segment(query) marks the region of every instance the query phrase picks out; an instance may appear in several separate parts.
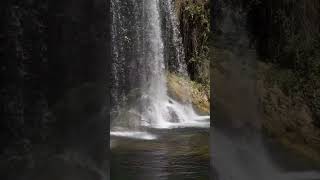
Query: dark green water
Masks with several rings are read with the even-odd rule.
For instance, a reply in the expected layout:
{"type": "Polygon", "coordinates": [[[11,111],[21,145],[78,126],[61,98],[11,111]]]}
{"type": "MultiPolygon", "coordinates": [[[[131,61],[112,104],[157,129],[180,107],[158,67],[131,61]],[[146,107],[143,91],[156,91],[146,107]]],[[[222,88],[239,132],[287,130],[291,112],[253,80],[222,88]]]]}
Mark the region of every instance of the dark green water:
{"type": "Polygon", "coordinates": [[[143,140],[118,137],[112,137],[112,142],[111,179],[114,180],[209,180],[209,166],[210,162],[209,151],[209,129],[199,128],[178,128],[180,129],[152,130],[150,132],[158,137],[154,140],[143,140]]]}

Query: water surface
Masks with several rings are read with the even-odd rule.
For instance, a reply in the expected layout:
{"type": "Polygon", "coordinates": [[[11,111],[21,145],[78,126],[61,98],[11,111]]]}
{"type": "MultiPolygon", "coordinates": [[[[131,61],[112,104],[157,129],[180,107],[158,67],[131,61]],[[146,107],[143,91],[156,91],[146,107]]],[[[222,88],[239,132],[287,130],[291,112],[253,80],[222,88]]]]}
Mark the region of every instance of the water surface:
{"type": "Polygon", "coordinates": [[[111,144],[112,157],[111,164],[111,179],[114,180],[191,180],[209,180],[209,166],[210,162],[209,151],[209,128],[197,128],[187,127],[189,128],[167,129],[156,129],[150,130],[153,135],[157,137],[157,139],[150,140],[113,136],[111,144]]]}

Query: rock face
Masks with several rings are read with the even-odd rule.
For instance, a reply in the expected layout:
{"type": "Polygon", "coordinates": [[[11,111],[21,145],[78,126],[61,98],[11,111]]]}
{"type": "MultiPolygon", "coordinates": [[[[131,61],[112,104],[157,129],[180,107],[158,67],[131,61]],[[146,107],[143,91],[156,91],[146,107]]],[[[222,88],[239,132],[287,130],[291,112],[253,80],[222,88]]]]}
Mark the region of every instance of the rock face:
{"type": "Polygon", "coordinates": [[[210,24],[209,0],[199,0],[195,1],[189,0],[175,0],[175,5],[178,18],[180,26],[180,30],[182,37],[187,65],[188,71],[192,80],[202,83],[209,84],[209,78],[210,74],[209,67],[210,63],[209,56],[209,50],[208,46],[209,42],[210,24]]]}
{"type": "MultiPolygon", "coordinates": [[[[265,73],[260,74],[260,79],[257,84],[257,91],[260,98],[260,104],[262,109],[263,119],[262,123],[264,131],[270,136],[280,141],[287,146],[309,158],[320,162],[320,130],[314,123],[315,120],[311,108],[307,105],[307,101],[300,97],[291,97],[285,94],[279,87],[269,84],[267,80],[271,74],[265,73]]],[[[260,72],[266,72],[267,69],[274,68],[260,62],[259,67],[260,72]]]]}
{"type": "Polygon", "coordinates": [[[180,102],[185,103],[189,102],[190,100],[192,104],[196,111],[201,114],[210,114],[210,97],[208,93],[206,87],[201,84],[188,80],[185,78],[172,73],[167,74],[167,80],[168,92],[169,96],[180,102]]]}
{"type": "MultiPolygon", "coordinates": [[[[23,177],[33,179],[37,178],[46,179],[50,176],[40,176],[40,167],[48,168],[42,172],[53,172],[63,166],[70,167],[70,173],[80,164],[74,159],[86,159],[92,167],[99,169],[105,168],[107,160],[108,130],[109,125],[108,116],[108,97],[106,80],[110,58],[109,43],[109,18],[108,14],[109,2],[100,0],[64,1],[35,1],[31,0],[19,2],[13,1],[2,1],[0,6],[1,20],[0,36],[1,76],[2,84],[0,97],[1,101],[1,126],[0,163],[1,169],[0,176],[6,179],[15,179],[23,177]],[[78,156],[67,162],[64,158],[55,161],[55,166],[43,166],[40,164],[49,164],[52,158],[57,160],[56,156],[69,157],[68,153],[74,153],[78,156]],[[14,159],[8,167],[8,159],[14,159]]],[[[65,175],[58,170],[57,175],[65,175]]]]}
{"type": "Polygon", "coordinates": [[[104,107],[108,97],[106,79],[109,76],[106,74],[110,58],[108,27],[108,11],[109,6],[106,1],[91,1],[84,0],[80,1],[56,1],[50,10],[49,49],[50,54],[49,65],[49,89],[48,94],[50,107],[53,107],[55,114],[57,114],[57,127],[58,134],[65,134],[61,138],[56,141],[63,144],[62,149],[69,145],[82,146],[87,147],[86,142],[89,143],[88,141],[79,141],[77,145],[74,140],[76,134],[83,136],[95,138],[102,138],[95,149],[105,150],[105,143],[108,138],[105,133],[108,129],[108,124],[103,117],[96,119],[96,115],[105,111],[104,107]],[[82,128],[89,124],[96,127],[96,131],[85,132],[82,128]],[[70,127],[80,127],[73,129],[70,127]],[[97,120],[91,120],[92,117],[97,120]],[[92,133],[97,132],[97,134],[92,133]]]}
{"type": "Polygon", "coordinates": [[[226,1],[215,1],[219,9],[214,14],[216,27],[214,29],[215,34],[214,41],[212,78],[211,85],[214,90],[213,114],[217,115],[221,114],[226,115],[219,123],[232,128],[246,128],[253,129],[257,128],[264,131],[270,136],[298,152],[318,161],[320,153],[319,145],[320,131],[318,123],[318,103],[320,86],[319,65],[320,60],[319,49],[314,49],[320,45],[318,40],[319,24],[314,20],[319,18],[319,1],[236,1],[228,0],[226,1]]]}
{"type": "Polygon", "coordinates": [[[320,43],[320,39],[319,35],[320,31],[319,19],[320,15],[320,2],[315,0],[307,1],[302,1],[296,0],[294,1],[263,1],[259,3],[251,5],[246,5],[252,7],[248,10],[247,19],[248,29],[251,34],[251,39],[255,42],[256,48],[262,60],[267,63],[271,63],[275,65],[273,69],[276,69],[272,78],[274,81],[285,94],[291,97],[298,97],[302,99],[309,108],[312,116],[314,126],[320,127],[320,98],[320,85],[319,81],[320,77],[320,54],[319,49],[320,43]]]}
{"type": "Polygon", "coordinates": [[[3,1],[1,4],[1,23],[0,36],[1,76],[1,93],[0,97],[1,101],[1,138],[1,149],[12,143],[12,141],[22,140],[22,137],[29,138],[34,138],[38,141],[42,139],[34,130],[38,132],[43,128],[44,123],[37,123],[47,118],[46,110],[48,105],[45,96],[48,58],[47,57],[47,25],[43,16],[47,11],[47,2],[36,3],[28,2],[15,3],[11,1],[3,1]],[[24,127],[27,123],[29,127],[24,127]]]}
{"type": "Polygon", "coordinates": [[[259,3],[251,5],[246,5],[251,7],[247,14],[247,19],[248,29],[255,44],[260,59],[268,64],[261,64],[258,69],[263,72],[260,77],[261,78],[259,90],[262,108],[265,118],[263,125],[266,131],[271,135],[281,140],[296,150],[320,162],[320,134],[319,117],[320,108],[319,103],[320,93],[320,65],[319,47],[320,45],[319,37],[320,27],[318,22],[320,15],[320,5],[319,1],[313,0],[309,1],[263,1],[259,3]]]}

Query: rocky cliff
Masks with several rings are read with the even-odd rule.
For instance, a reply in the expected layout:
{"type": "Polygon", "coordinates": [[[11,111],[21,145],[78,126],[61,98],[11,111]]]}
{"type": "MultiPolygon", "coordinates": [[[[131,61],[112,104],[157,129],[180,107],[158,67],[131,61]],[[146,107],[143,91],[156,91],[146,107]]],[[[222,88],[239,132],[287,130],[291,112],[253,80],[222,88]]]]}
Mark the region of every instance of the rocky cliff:
{"type": "Polygon", "coordinates": [[[180,31],[182,36],[186,59],[188,69],[191,79],[200,83],[209,85],[209,67],[210,63],[209,56],[209,49],[210,23],[210,15],[209,0],[199,0],[195,1],[189,0],[174,0],[179,23],[180,27],[180,31]]]}
{"type": "Polygon", "coordinates": [[[318,123],[319,99],[320,82],[319,53],[319,17],[319,1],[252,1],[248,0],[238,1],[229,0],[227,1],[216,1],[219,11],[215,15],[215,26],[214,52],[213,62],[214,66],[213,87],[216,87],[216,93],[223,93],[214,95],[217,99],[226,97],[218,102],[232,105],[232,107],[227,105],[225,111],[236,116],[248,115],[256,112],[258,117],[252,122],[243,121],[238,119],[235,126],[240,127],[246,127],[250,124],[255,124],[270,136],[298,152],[319,161],[320,154],[319,143],[320,131],[318,123]],[[241,96],[244,98],[229,98],[222,95],[234,91],[235,97],[241,96]],[[258,109],[247,108],[249,97],[255,99],[251,107],[258,107],[258,109]],[[234,83],[227,85],[228,80],[234,83]],[[238,85],[241,90],[235,90],[238,85]],[[238,113],[237,109],[241,109],[238,113]]]}

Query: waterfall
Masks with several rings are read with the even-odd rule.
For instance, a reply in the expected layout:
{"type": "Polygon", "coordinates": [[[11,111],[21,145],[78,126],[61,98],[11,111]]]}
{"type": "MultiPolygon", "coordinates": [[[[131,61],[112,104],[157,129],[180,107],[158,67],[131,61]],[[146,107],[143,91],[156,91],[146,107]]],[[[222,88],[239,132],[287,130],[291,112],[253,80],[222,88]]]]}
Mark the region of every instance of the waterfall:
{"type": "Polygon", "coordinates": [[[164,1],[165,3],[154,0],[128,0],[124,1],[118,0],[111,0],[112,22],[112,41],[113,47],[112,52],[113,56],[112,71],[112,92],[111,101],[113,108],[111,115],[112,122],[111,126],[113,135],[119,135],[119,130],[126,131],[126,134],[141,134],[140,132],[147,128],[167,128],[190,123],[199,118],[194,111],[190,103],[186,104],[179,103],[168,96],[167,89],[166,72],[169,70],[168,59],[176,64],[173,68],[179,73],[187,76],[186,66],[184,60],[184,53],[176,19],[171,0],[164,1]],[[173,46],[173,55],[169,58],[165,52],[168,47],[169,41],[173,46]],[[169,13],[160,13],[162,8],[169,13]],[[170,28],[162,25],[167,24],[170,28]],[[164,24],[164,19],[168,20],[164,24]]]}

